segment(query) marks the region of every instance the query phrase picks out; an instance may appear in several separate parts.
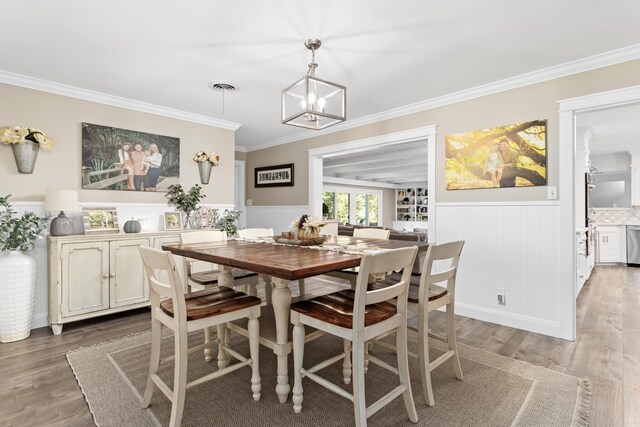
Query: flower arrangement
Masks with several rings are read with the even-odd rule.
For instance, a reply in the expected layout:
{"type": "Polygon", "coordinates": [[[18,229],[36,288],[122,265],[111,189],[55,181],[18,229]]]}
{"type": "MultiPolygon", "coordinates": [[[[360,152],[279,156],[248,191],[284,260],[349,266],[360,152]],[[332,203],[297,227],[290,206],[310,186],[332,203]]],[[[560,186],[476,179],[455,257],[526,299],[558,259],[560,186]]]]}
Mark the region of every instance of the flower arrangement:
{"type": "Polygon", "coordinates": [[[194,161],[199,163],[202,162],[209,162],[214,166],[218,166],[220,160],[220,156],[214,153],[215,152],[208,153],[205,151],[200,151],[198,152],[197,152],[193,159],[194,161]]]}
{"type": "Polygon", "coordinates": [[[306,214],[303,214],[301,217],[295,220],[290,223],[290,228],[293,230],[318,230],[327,224],[320,219],[306,214]]]}
{"type": "Polygon", "coordinates": [[[18,251],[25,252],[33,248],[36,239],[41,237],[48,218],[38,216],[31,212],[26,212],[20,218],[14,217],[15,212],[12,208],[9,199],[11,195],[0,197],[0,251],[18,251]]]}
{"type": "Polygon", "coordinates": [[[35,128],[31,128],[19,126],[15,126],[9,127],[0,128],[0,142],[6,145],[11,144],[22,144],[28,140],[37,143],[45,150],[51,149],[55,143],[51,137],[47,137],[43,132],[35,128]]]}

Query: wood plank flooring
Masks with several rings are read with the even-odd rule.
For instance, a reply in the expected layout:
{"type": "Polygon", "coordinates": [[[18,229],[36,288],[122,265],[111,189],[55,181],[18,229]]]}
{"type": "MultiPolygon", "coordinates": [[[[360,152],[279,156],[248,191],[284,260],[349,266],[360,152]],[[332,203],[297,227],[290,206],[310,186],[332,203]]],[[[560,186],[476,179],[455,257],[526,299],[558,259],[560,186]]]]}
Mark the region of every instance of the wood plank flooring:
{"type": "MultiPolygon", "coordinates": [[[[617,266],[597,266],[578,299],[578,336],[575,343],[463,317],[457,317],[458,341],[479,348],[568,374],[591,379],[593,386],[591,426],[640,426],[640,269],[617,266]]],[[[49,328],[34,329],[29,339],[9,344],[0,344],[0,426],[93,426],[92,416],[65,357],[68,351],[147,330],[149,326],[149,309],[140,309],[131,312],[65,325],[61,336],[53,336],[49,328]]],[[[444,314],[432,313],[429,326],[436,332],[444,331],[444,314]]],[[[327,286],[327,282],[322,280],[307,280],[307,292],[314,293],[327,286]]]]}

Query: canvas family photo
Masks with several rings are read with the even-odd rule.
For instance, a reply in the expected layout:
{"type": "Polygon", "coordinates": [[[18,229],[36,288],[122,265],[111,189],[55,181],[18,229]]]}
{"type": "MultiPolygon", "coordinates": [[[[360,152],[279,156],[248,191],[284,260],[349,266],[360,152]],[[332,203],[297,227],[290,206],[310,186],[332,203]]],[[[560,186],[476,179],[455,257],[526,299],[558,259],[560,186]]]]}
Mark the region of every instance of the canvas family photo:
{"type": "Polygon", "coordinates": [[[546,186],[547,172],[546,138],[546,120],[531,121],[445,136],[446,174],[446,190],[539,186],[546,186]]]}
{"type": "Polygon", "coordinates": [[[157,191],[166,192],[171,184],[179,184],[180,142],[178,138],[86,123],[82,123],[82,189],[122,190],[137,191],[157,191]]]}

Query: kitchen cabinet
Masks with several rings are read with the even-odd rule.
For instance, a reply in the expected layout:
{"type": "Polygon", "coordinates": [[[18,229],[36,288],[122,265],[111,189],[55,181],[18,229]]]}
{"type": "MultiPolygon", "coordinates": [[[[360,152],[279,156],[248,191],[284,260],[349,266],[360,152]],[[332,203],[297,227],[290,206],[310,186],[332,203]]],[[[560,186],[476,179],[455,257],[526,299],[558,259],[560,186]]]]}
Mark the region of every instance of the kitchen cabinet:
{"type": "Polygon", "coordinates": [[[597,240],[598,262],[626,263],[626,226],[599,226],[596,228],[597,232],[597,240]]]}
{"type": "Polygon", "coordinates": [[[631,206],[640,206],[640,166],[631,166],[631,206]]]}
{"type": "Polygon", "coordinates": [[[48,263],[49,321],[55,335],[60,334],[65,323],[147,306],[149,302],[148,288],[143,265],[138,249],[139,245],[159,247],[166,242],[179,242],[179,233],[139,233],[135,234],[91,235],[75,235],[59,237],[48,236],[48,263]]]}

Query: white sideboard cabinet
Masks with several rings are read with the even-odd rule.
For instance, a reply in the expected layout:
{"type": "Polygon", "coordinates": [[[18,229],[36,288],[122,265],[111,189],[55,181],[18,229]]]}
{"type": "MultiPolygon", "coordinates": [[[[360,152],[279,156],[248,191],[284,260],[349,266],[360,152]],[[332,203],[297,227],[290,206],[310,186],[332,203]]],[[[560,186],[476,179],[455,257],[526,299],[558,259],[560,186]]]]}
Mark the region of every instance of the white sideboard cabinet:
{"type": "MultiPolygon", "coordinates": [[[[173,233],[142,233],[130,234],[76,235],[60,237],[48,236],[48,244],[49,320],[54,334],[60,334],[64,323],[115,313],[149,305],[149,296],[143,264],[138,249],[140,245],[160,248],[163,244],[179,242],[179,234],[173,233]]],[[[182,261],[175,260],[177,265],[182,266],[182,261]]]]}

